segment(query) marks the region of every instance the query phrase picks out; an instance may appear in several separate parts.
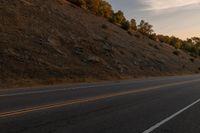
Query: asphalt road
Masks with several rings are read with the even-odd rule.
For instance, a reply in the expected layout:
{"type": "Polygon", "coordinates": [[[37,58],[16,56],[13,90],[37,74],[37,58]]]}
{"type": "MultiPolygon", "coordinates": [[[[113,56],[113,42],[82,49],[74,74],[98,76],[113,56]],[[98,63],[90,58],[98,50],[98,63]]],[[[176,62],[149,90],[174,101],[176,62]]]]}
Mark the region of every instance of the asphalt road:
{"type": "Polygon", "coordinates": [[[200,133],[200,75],[190,75],[188,76],[162,77],[137,80],[105,82],[101,83],[85,84],[35,88],[14,89],[0,90],[0,133],[151,133],[200,133]]]}

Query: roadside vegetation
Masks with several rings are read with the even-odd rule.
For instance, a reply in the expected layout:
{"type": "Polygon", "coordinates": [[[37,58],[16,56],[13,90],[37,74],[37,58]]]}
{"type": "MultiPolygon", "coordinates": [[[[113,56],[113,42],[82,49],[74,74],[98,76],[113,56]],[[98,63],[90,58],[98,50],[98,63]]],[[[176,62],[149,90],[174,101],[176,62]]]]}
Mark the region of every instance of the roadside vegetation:
{"type": "Polygon", "coordinates": [[[120,26],[125,30],[130,31],[137,31],[148,37],[153,40],[156,41],[163,43],[168,44],[176,48],[176,49],[180,49],[190,53],[191,56],[196,57],[200,56],[200,38],[198,37],[193,37],[186,40],[183,40],[174,36],[168,36],[164,35],[156,34],[153,29],[153,25],[149,24],[150,23],[143,21],[145,20],[141,20],[139,24],[137,25],[136,21],[133,17],[131,20],[127,20],[122,11],[120,10],[116,12],[113,10],[111,5],[107,2],[103,0],[67,0],[74,4],[80,7],[90,11],[94,14],[98,16],[101,16],[109,20],[110,22],[120,26]]]}

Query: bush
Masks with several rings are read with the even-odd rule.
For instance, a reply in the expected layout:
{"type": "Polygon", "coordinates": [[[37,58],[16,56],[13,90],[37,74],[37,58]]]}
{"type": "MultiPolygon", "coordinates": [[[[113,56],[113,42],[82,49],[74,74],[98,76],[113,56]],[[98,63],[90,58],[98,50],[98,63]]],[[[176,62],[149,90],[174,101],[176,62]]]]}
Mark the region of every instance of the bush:
{"type": "Polygon", "coordinates": [[[84,0],[69,0],[69,1],[78,6],[82,8],[86,8],[86,1],[84,0]]]}
{"type": "Polygon", "coordinates": [[[108,29],[108,26],[106,24],[102,24],[101,28],[102,27],[104,29],[108,29]]]}
{"type": "Polygon", "coordinates": [[[176,50],[177,51],[173,51],[173,54],[177,56],[180,55],[180,51],[176,50]]]}
{"type": "Polygon", "coordinates": [[[147,44],[152,47],[154,45],[150,42],[147,44]]]}
{"type": "Polygon", "coordinates": [[[135,36],[136,38],[140,38],[141,36],[139,34],[135,34],[135,36]]]}
{"type": "Polygon", "coordinates": [[[195,58],[199,57],[198,56],[198,55],[194,53],[190,53],[190,57],[191,56],[195,58]]]}
{"type": "Polygon", "coordinates": [[[154,45],[154,48],[159,50],[160,49],[158,45],[154,45]]]}
{"type": "Polygon", "coordinates": [[[126,32],[131,36],[133,36],[133,33],[130,31],[126,32]]]}
{"type": "Polygon", "coordinates": [[[193,62],[196,60],[194,58],[190,58],[190,61],[193,62]]]}

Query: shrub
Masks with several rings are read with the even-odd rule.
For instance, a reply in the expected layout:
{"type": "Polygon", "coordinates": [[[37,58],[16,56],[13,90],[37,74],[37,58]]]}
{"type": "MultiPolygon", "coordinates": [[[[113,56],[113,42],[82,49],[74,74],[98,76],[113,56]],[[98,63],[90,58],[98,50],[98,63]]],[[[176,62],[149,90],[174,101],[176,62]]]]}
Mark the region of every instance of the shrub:
{"type": "Polygon", "coordinates": [[[162,47],[164,47],[164,44],[162,43],[158,44],[162,47]]]}
{"type": "Polygon", "coordinates": [[[139,34],[135,34],[135,36],[136,38],[140,38],[141,36],[139,34]]]}
{"type": "Polygon", "coordinates": [[[180,51],[176,50],[177,51],[173,51],[173,54],[177,56],[180,55],[180,51]]]}
{"type": "Polygon", "coordinates": [[[130,31],[128,31],[128,34],[131,36],[134,34],[130,31]]]}
{"type": "Polygon", "coordinates": [[[193,62],[196,60],[194,58],[190,58],[190,61],[193,62]]]}
{"type": "Polygon", "coordinates": [[[108,36],[105,36],[104,39],[107,40],[109,39],[108,36]]]}
{"type": "Polygon", "coordinates": [[[78,6],[82,8],[86,8],[86,1],[84,0],[69,0],[69,1],[78,6]]]}
{"type": "Polygon", "coordinates": [[[190,53],[190,57],[191,56],[195,58],[199,57],[196,55],[198,54],[192,53],[190,53]]]}
{"type": "Polygon", "coordinates": [[[159,50],[160,48],[159,49],[158,45],[154,45],[154,48],[159,50]]]}
{"type": "Polygon", "coordinates": [[[106,24],[102,24],[101,28],[102,27],[104,29],[108,29],[108,26],[106,24]]]}
{"type": "Polygon", "coordinates": [[[150,41],[148,44],[149,46],[153,46],[153,45],[150,41]]]}

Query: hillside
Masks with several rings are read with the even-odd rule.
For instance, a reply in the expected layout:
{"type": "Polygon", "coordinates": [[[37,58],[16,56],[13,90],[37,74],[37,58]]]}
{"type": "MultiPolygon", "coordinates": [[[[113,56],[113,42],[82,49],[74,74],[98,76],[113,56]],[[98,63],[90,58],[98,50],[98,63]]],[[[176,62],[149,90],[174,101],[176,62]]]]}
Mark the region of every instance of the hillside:
{"type": "Polygon", "coordinates": [[[110,23],[106,20],[104,18],[93,15],[88,11],[81,9],[63,0],[1,0],[0,5],[0,88],[5,87],[32,86],[32,85],[61,83],[106,80],[110,80],[151,76],[170,75],[196,73],[199,72],[200,64],[200,59],[193,59],[189,54],[179,50],[179,51],[167,44],[155,42],[138,33],[129,33],[118,26],[110,23]]]}

